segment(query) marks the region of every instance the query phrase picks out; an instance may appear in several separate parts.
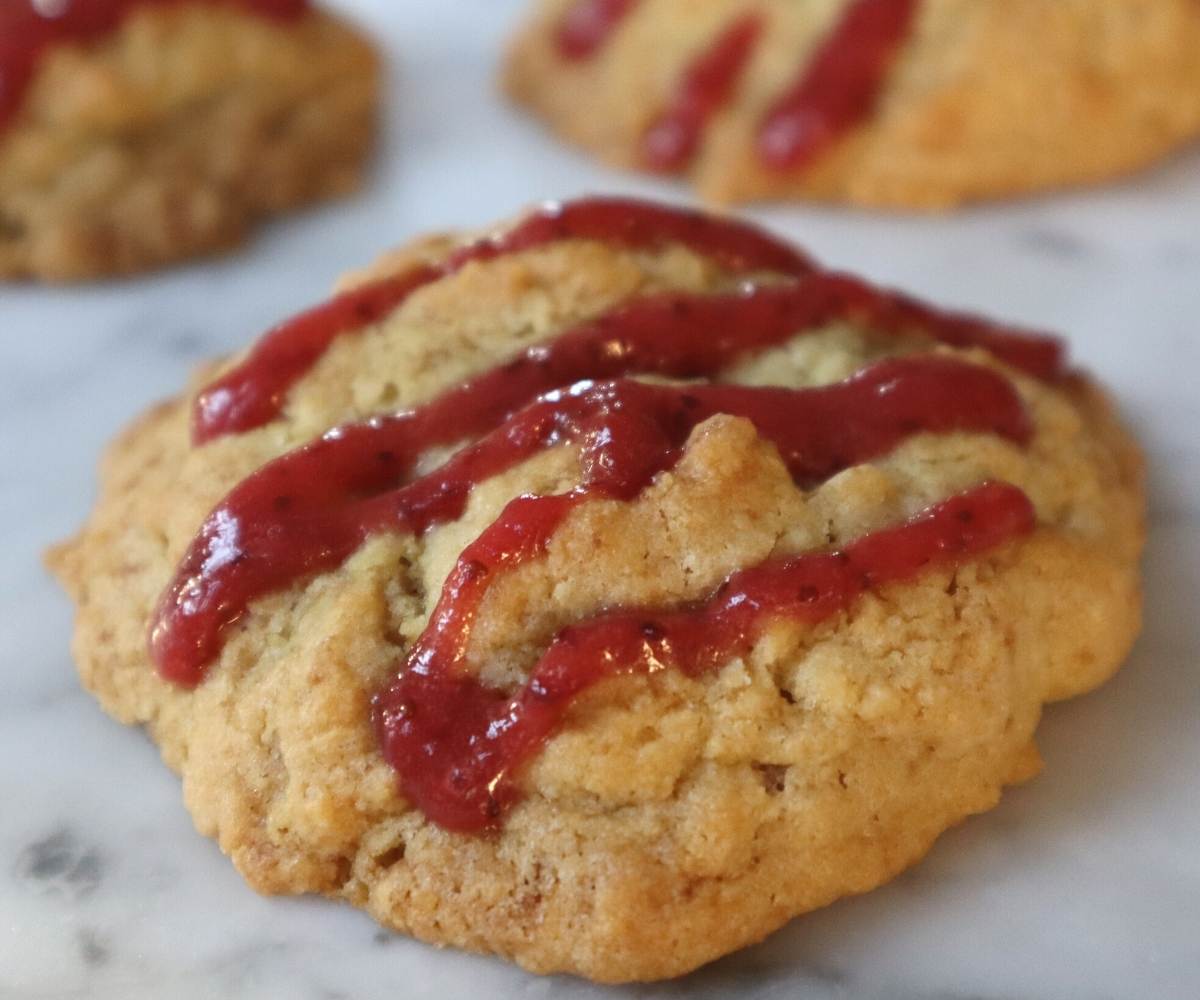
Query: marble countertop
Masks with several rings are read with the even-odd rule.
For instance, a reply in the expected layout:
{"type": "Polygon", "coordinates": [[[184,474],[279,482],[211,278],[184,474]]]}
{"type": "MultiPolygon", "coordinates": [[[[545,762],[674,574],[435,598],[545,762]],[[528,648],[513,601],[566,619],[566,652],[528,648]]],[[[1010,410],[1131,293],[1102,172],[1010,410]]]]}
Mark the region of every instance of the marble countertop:
{"type": "Polygon", "coordinates": [[[611,991],[569,979],[537,979],[499,961],[436,950],[381,931],[363,914],[321,900],[260,898],[247,889],[214,845],[195,834],[177,785],[144,735],[110,722],[78,687],[69,657],[70,608],[39,565],[41,548],[75,529],[92,501],[95,458],[106,439],[149,402],[175,390],[196,362],[239,345],[330,283],[337,271],[430,226],[481,224],[545,197],[615,189],[683,199],[681,188],[606,172],[556,144],[499,100],[490,87],[498,43],[522,4],[495,0],[345,2],[386,41],[394,59],[388,149],[363,197],[275,225],[245,254],[136,281],[67,290],[0,290],[0,971],[0,998],[288,998],[292,1000],[391,997],[767,997],[1008,1000],[1193,999],[1200,996],[1200,437],[1200,151],[1139,180],[1108,189],[928,220],[799,208],[753,212],[824,259],[953,303],[1066,332],[1077,357],[1115,388],[1151,457],[1152,521],[1146,564],[1147,629],[1126,668],[1094,695],[1048,709],[1039,734],[1047,770],[991,812],[947,833],[922,865],[876,892],[801,918],[763,944],[674,983],[611,991]]]}

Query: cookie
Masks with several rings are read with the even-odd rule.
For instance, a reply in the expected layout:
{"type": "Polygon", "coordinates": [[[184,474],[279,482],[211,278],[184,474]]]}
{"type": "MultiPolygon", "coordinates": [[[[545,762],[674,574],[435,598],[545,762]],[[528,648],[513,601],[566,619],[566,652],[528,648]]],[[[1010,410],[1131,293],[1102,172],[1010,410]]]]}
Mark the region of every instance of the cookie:
{"type": "Polygon", "coordinates": [[[108,0],[70,5],[60,17],[46,18],[30,0],[0,6],[0,277],[66,282],[131,274],[240,245],[263,219],[312,202],[350,192],[359,186],[374,136],[380,70],[375,50],[354,28],[301,0],[108,0]]]}
{"type": "Polygon", "coordinates": [[[765,199],[812,199],[894,209],[944,209],[964,203],[1111,180],[1155,163],[1200,134],[1200,6],[1191,0],[782,0],[540,0],[510,53],[502,80],[509,94],[569,139],[615,165],[687,176],[705,198],[720,203],[765,199]]]}
{"type": "Polygon", "coordinates": [[[206,369],[183,395],[148,412],[114,443],[103,463],[100,499],[81,535],[52,551],[48,563],[79,606],[74,650],[84,684],[119,721],[146,727],[182,780],[188,810],[259,892],[319,892],[366,909],[384,924],[430,942],[503,955],[530,969],[618,982],[674,976],[763,937],[795,915],[880,884],[919,859],[944,829],[996,803],[1005,785],[1036,773],[1035,729],[1043,703],[1094,688],[1117,669],[1139,627],[1143,501],[1141,457],[1100,390],[1068,365],[1056,339],[953,313],[821,267],[795,248],[740,222],[629,200],[595,199],[543,207],[474,241],[450,234],[419,241],[351,279],[338,296],[274,328],[245,353],[206,369]]]}

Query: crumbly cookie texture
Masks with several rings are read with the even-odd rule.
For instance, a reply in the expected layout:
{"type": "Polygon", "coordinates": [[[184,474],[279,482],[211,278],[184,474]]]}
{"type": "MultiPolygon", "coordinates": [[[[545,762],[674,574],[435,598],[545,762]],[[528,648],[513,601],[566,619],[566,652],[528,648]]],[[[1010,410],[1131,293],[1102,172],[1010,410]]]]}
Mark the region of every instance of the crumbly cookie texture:
{"type": "Polygon", "coordinates": [[[1110,180],[1148,166],[1200,135],[1200,4],[1184,0],[922,0],[913,31],[895,61],[874,114],[808,167],[783,173],[764,168],[755,149],[756,132],[773,101],[792,82],[851,0],[719,0],[699,5],[680,0],[641,0],[599,51],[587,60],[565,60],[555,44],[555,29],[573,0],[537,0],[534,14],[513,45],[503,76],[504,89],[565,137],[619,166],[638,167],[641,138],[653,119],[669,101],[688,65],[737,17],[758,11],[765,27],[732,101],[709,123],[689,175],[704,198],[720,203],[765,199],[813,199],[895,209],[943,209],[967,202],[1110,180]]]}
{"type": "Polygon", "coordinates": [[[0,277],[65,282],[124,275],[235,247],[265,218],[314,201],[351,192],[360,185],[374,137],[380,68],[372,45],[342,21],[316,10],[294,23],[277,23],[225,5],[152,6],[134,11],[112,35],[91,46],[61,46],[46,55],[17,117],[0,132],[0,277]]]}
{"type": "MultiPolygon", "coordinates": [[[[322,893],[367,909],[383,924],[432,942],[503,955],[536,972],[566,971],[609,982],[674,976],[763,937],[797,914],[880,884],[920,858],[944,829],[996,803],[1005,785],[1033,776],[1040,764],[1032,738],[1043,702],[1089,690],[1117,669],[1139,627],[1138,565],[1143,511],[1141,458],[1100,392],[1081,378],[1050,386],[1009,372],[1037,428],[1028,449],[985,434],[918,435],[881,460],[849,469],[810,492],[795,487],[775,450],[744,420],[719,416],[697,427],[679,464],[632,502],[594,500],[573,511],[544,555],[498,582],[483,606],[471,656],[487,684],[516,685],[559,628],[612,605],[669,605],[710,593],[729,572],[767,558],[848,541],[991,477],[1020,485],[1037,506],[1037,532],[953,571],[937,569],[859,600],[849,612],[815,628],[780,622],[764,633],[749,655],[697,680],[669,672],[605,681],[582,698],[524,778],[525,797],[496,834],[449,834],[404,801],[371,729],[369,704],[424,625],[455,557],[516,494],[567,490],[580,474],[572,448],[553,449],[477,487],[462,518],[418,538],[384,535],[369,540],[343,567],[256,603],[200,686],[189,692],[160,680],[146,656],[146,629],[158,596],[203,518],[230,488],[265,462],[340,423],[416,404],[572,324],[654,289],[728,289],[733,278],[686,249],[636,252],[589,241],[569,241],[472,265],[420,291],[383,322],[339,341],[291,392],[282,418],[257,430],[192,447],[187,423],[192,392],[149,411],[114,443],[103,462],[101,497],[82,534],[52,551],[48,562],[79,606],[74,651],[84,683],[117,720],[146,727],[182,778],[186,802],[201,833],[215,837],[253,888],[267,893],[322,893]]],[[[836,381],[886,352],[934,349],[838,323],[728,370],[727,380],[797,386],[836,381]]],[[[388,259],[383,270],[444,251],[451,239],[438,237],[388,259]]]]}

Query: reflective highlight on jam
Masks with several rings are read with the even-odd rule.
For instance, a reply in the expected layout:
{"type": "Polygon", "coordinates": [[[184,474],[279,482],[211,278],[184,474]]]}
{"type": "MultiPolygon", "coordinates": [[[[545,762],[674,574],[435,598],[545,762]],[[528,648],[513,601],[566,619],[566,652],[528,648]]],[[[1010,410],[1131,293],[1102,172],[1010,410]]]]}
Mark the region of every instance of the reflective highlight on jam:
{"type": "MultiPolygon", "coordinates": [[[[438,264],[424,264],[396,276],[340,295],[281,324],[263,336],[242,361],[198,395],[193,412],[193,439],[198,443],[265,425],[280,414],[290,388],[311,369],[339,336],[363,330],[400,306],[412,293],[477,261],[484,261],[566,239],[598,239],[628,247],[651,249],[675,243],[694,249],[733,273],[755,275],[764,272],[794,278],[795,285],[756,288],[734,297],[679,295],[621,305],[601,322],[616,334],[635,326],[643,331],[643,341],[745,336],[744,347],[751,350],[803,332],[805,326],[846,317],[890,333],[916,332],[955,346],[982,346],[1014,365],[1046,379],[1055,376],[1061,366],[1062,347],[1052,338],[941,310],[917,300],[871,286],[866,280],[818,271],[806,255],[749,224],[617,197],[582,200],[544,207],[510,231],[465,247],[438,264]],[[688,338],[683,323],[696,324],[696,338],[688,338]]],[[[591,358],[579,355],[577,365],[548,365],[558,373],[514,405],[531,400],[533,394],[588,377],[610,377],[623,372],[661,370],[659,367],[604,366],[605,357],[613,357],[611,346],[598,345],[591,358]]],[[[684,372],[664,371],[687,376],[711,373],[724,362],[684,372]]]]}
{"type": "MultiPolygon", "coordinates": [[[[519,797],[520,770],[560,728],[575,699],[597,683],[618,676],[677,669],[693,677],[715,670],[737,655],[746,655],[771,622],[784,619],[813,625],[845,611],[864,594],[912,578],[931,567],[958,564],[1032,532],[1035,522],[1033,509],[1023,492],[1007,484],[987,484],[934,506],[901,526],[872,533],[834,552],[814,552],[768,562],[733,574],[707,599],[683,608],[618,610],[563,629],[538,661],[523,688],[511,694],[487,688],[467,672],[447,668],[448,658],[429,658],[421,645],[394,682],[375,699],[375,720],[384,754],[397,770],[405,795],[433,821],[450,830],[476,832],[497,826],[519,797]]],[[[490,571],[497,555],[522,537],[514,528],[528,515],[517,500],[497,533],[490,530],[448,586],[475,590],[490,571]]]]}
{"type": "Polygon", "coordinates": [[[690,433],[719,413],[747,419],[777,450],[797,485],[806,489],[850,466],[882,456],[916,433],[990,433],[1024,446],[1033,427],[1009,378],[991,368],[929,353],[885,359],[836,384],[806,389],[715,384],[650,384],[625,377],[640,374],[682,379],[713,378],[738,360],[844,320],[880,336],[916,334],[962,348],[976,347],[1039,378],[1063,376],[1063,351],[1057,340],[940,310],[853,277],[815,269],[805,255],[749,225],[623,199],[590,199],[540,210],[508,231],[463,248],[448,258],[341,296],[271,331],[236,368],[202,393],[193,416],[198,440],[262,424],[278,414],[286,392],[339,336],[382,319],[417,289],[471,264],[564,239],[589,238],[642,249],[682,243],[748,280],[740,289],[715,294],[665,293],[634,299],[539,344],[414,409],[342,427],[266,465],[238,485],[207,518],[158,605],[150,636],[150,652],[163,677],[185,686],[197,685],[256,600],[338,567],[366,540],[381,533],[419,534],[461,516],[474,486],[548,449],[572,444],[580,452],[580,484],[562,495],[517,497],[459,556],[424,630],[373,705],[375,728],[405,794],[435,822],[455,831],[476,832],[496,827],[519,797],[521,769],[562,724],[575,698],[605,678],[667,668],[700,675],[744,651],[778,618],[812,624],[842,612],[867,591],[916,576],[928,565],[955,565],[1033,530],[1030,501],[1016,487],[990,483],[939,504],[905,524],[868,535],[835,552],[811,552],[738,571],[706,599],[684,607],[613,610],[560,631],[518,692],[492,690],[479,682],[469,658],[474,624],[490,589],[516,567],[543,556],[562,523],[581,503],[632,500],[680,458],[690,433]],[[440,468],[418,475],[419,461],[431,448],[463,444],[440,468]]]}
{"type": "Polygon", "coordinates": [[[250,430],[272,420],[281,409],[287,390],[315,364],[338,336],[375,323],[421,287],[460,271],[466,265],[569,239],[594,239],[637,249],[649,249],[677,243],[704,255],[735,273],[772,272],[787,275],[807,274],[813,267],[805,254],[749,224],[627,199],[591,198],[544,206],[510,230],[460,249],[441,264],[420,266],[399,275],[344,294],[290,320],[264,335],[243,362],[204,390],[197,399],[193,418],[193,435],[198,444],[228,433],[250,430]]]}
{"type": "Polygon", "coordinates": [[[997,433],[1022,443],[1030,433],[1025,410],[1008,380],[988,369],[936,357],[883,361],[834,386],[805,390],[724,385],[665,387],[629,381],[584,384],[545,395],[427,475],[409,480],[418,459],[431,446],[464,440],[491,412],[488,397],[449,396],[416,410],[336,429],[315,442],[270,462],[235,488],[209,517],[186,554],[160,604],[151,633],[151,653],[164,677],[183,684],[197,684],[222,646],[227,628],[246,614],[252,601],[322,571],[337,567],[370,536],[385,531],[417,533],[460,516],[472,488],[542,450],[567,442],[583,443],[584,486],[568,497],[547,501],[561,512],[593,495],[629,498],[674,461],[688,433],[699,423],[718,412],[747,417],[776,447],[799,483],[813,483],[845,467],[885,453],[912,433],[963,430],[997,433]]]}

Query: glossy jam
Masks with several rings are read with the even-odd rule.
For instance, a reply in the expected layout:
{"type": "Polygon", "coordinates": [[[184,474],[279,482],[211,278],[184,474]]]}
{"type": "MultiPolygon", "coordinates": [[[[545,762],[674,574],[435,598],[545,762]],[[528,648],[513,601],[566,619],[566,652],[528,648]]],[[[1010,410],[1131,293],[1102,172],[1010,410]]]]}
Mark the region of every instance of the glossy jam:
{"type": "Polygon", "coordinates": [[[264,467],[237,486],[213,512],[190,547],[160,603],[151,634],[151,653],[164,677],[183,684],[196,684],[221,647],[227,628],[245,615],[253,601],[311,575],[337,567],[370,536],[386,531],[418,533],[461,515],[472,487],[544,449],[572,440],[582,445],[583,484],[567,497],[529,498],[516,503],[525,518],[514,526],[511,509],[465,552],[433,619],[442,625],[419,642],[412,656],[440,662],[443,651],[467,647],[450,622],[467,622],[495,567],[470,586],[461,581],[475,563],[488,564],[483,553],[504,550],[497,558],[507,567],[541,548],[565,511],[591,496],[632,497],[657,473],[670,466],[691,429],[717,412],[745,416],[775,445],[797,481],[807,484],[885,452],[912,433],[963,430],[996,433],[1022,443],[1030,433],[1025,411],[1008,381],[990,369],[929,357],[884,361],[835,386],[804,390],[713,385],[670,387],[631,382],[587,383],[545,395],[427,475],[410,479],[418,458],[429,446],[464,439],[500,407],[461,396],[461,407],[438,401],[417,410],[338,429],[264,467]]]}
{"type": "Polygon", "coordinates": [[[447,634],[423,639],[397,679],[375,699],[375,720],[383,751],[400,776],[403,791],[430,819],[448,829],[467,832],[495,827],[519,796],[518,778],[522,768],[558,729],[575,699],[593,685],[612,677],[671,669],[698,676],[748,652],[771,621],[820,622],[849,608],[864,593],[914,577],[931,566],[957,564],[1031,532],[1036,520],[1029,501],[1018,488],[1003,484],[987,484],[938,504],[899,527],[875,532],[835,552],[814,552],[772,561],[733,574],[706,600],[674,610],[652,609],[614,611],[561,630],[533,669],[526,684],[514,694],[488,688],[460,667],[462,632],[469,631],[470,611],[490,576],[508,555],[524,558],[548,532],[540,517],[556,523],[561,498],[514,502],[499,522],[465,553],[433,617],[448,613],[447,634]],[[471,596],[467,610],[458,606],[464,594],[471,596]]]}
{"type": "Polygon", "coordinates": [[[0,128],[12,117],[20,106],[26,89],[44,52],[54,45],[91,42],[115,29],[129,12],[138,7],[176,5],[184,3],[217,3],[239,7],[262,16],[280,19],[297,18],[309,9],[309,0],[0,0],[0,128]]]}
{"type": "Polygon", "coordinates": [[[193,440],[199,444],[227,433],[259,427],[277,416],[284,403],[287,390],[317,362],[339,335],[366,327],[384,318],[416,289],[441,277],[440,270],[429,265],[412,269],[396,279],[370,284],[343,294],[298,315],[266,333],[255,345],[247,360],[204,389],[196,398],[193,414],[193,440]]]}
{"type": "Polygon", "coordinates": [[[509,231],[460,249],[442,264],[428,265],[346,294],[291,319],[262,337],[245,361],[203,391],[198,398],[193,416],[194,438],[199,444],[224,434],[253,429],[278,415],[288,389],[316,362],[338,336],[373,323],[421,287],[457,271],[471,262],[487,260],[567,239],[594,239],[628,247],[649,249],[675,243],[689,247],[736,273],[768,272],[796,276],[812,272],[813,266],[804,254],[751,225],[694,212],[620,198],[592,198],[541,208],[509,231]]]}
{"type": "MultiPolygon", "coordinates": [[[[309,370],[339,336],[367,327],[401,304],[412,292],[477,260],[484,260],[562,239],[592,237],[644,249],[678,242],[706,255],[734,273],[772,272],[796,278],[796,284],[763,288],[734,297],[683,295],[626,304],[598,322],[584,345],[537,347],[528,356],[542,359],[549,350],[554,363],[539,366],[546,376],[532,393],[514,394],[501,416],[545,390],[584,378],[610,377],[627,372],[661,370],[609,341],[601,326],[614,336],[636,326],[643,344],[656,338],[655,331],[701,355],[709,350],[709,340],[735,338],[738,351],[771,345],[816,324],[844,316],[888,332],[917,332],[956,346],[980,346],[1041,378],[1056,377],[1062,364],[1062,348],[1053,338],[938,309],[903,295],[875,288],[860,278],[815,271],[808,257],[750,225],[625,199],[589,199],[543,209],[509,232],[464,248],[439,265],[428,265],[342,295],[297,316],[264,335],[244,361],[199,394],[192,417],[196,443],[261,426],[279,415],[289,389],[309,370]],[[697,324],[691,337],[685,323],[697,324]]],[[[695,360],[688,369],[663,371],[669,375],[713,374],[731,355],[709,365],[695,360]]],[[[491,376],[497,385],[506,378],[507,366],[491,376]]]]}
{"type": "Polygon", "coordinates": [[[1051,335],[1002,325],[974,315],[943,310],[903,293],[882,289],[851,275],[825,273],[806,280],[812,311],[810,323],[844,318],[856,321],[870,329],[891,334],[920,334],[953,347],[984,349],[1009,364],[1045,381],[1059,380],[1066,375],[1065,349],[1061,341],[1051,335]]]}
{"type": "Polygon", "coordinates": [[[569,60],[584,60],[597,53],[635,5],[638,0],[574,0],[560,21],[555,34],[556,42],[560,55],[569,60]]]}
{"type": "Polygon", "coordinates": [[[641,150],[643,163],[651,169],[662,172],[676,172],[686,168],[694,156],[708,122],[731,98],[758,40],[762,27],[759,15],[748,15],[734,21],[686,70],[667,109],[652,123],[643,136],[641,150]]]}
{"type": "Polygon", "coordinates": [[[669,668],[702,673],[749,646],[773,618],[814,622],[845,609],[866,590],[915,575],[926,565],[968,558],[1031,529],[1029,501],[1014,487],[990,485],[948,501],[907,524],[863,538],[840,553],[812,553],[735,573],[710,599],[684,609],[611,612],[560,632],[520,692],[498,692],[480,685],[468,660],[474,622],[490,587],[512,568],[542,555],[569,511],[592,499],[628,501],[677,460],[692,429],[716,413],[745,417],[775,446],[798,484],[809,486],[851,465],[882,455],[914,433],[972,431],[1026,443],[1032,428],[1009,380],[989,368],[931,355],[882,361],[835,385],[803,390],[718,384],[663,386],[621,379],[632,373],[687,379],[714,377],[735,361],[841,319],[882,334],[918,334],[959,347],[978,347],[1040,378],[1063,377],[1062,349],[1056,340],[941,311],[852,277],[816,270],[802,253],[745,224],[627,200],[592,199],[538,211],[512,229],[400,276],[338,297],[267,334],[241,365],[203,392],[193,417],[198,440],[263,424],[278,414],[287,391],[340,335],[380,320],[416,290],[467,265],[563,239],[590,238],[639,249],[681,243],[749,280],[740,290],[718,294],[665,293],[632,300],[446,392],[416,409],[337,429],[262,468],[235,488],[208,518],[161,600],[151,633],[151,653],[163,676],[184,685],[197,684],[253,601],[340,565],[368,538],[384,532],[416,534],[461,516],[473,486],[546,449],[571,442],[580,450],[581,485],[564,495],[518,497],[461,555],[422,634],[373,710],[381,741],[407,795],[436,822],[454,830],[477,831],[496,825],[517,796],[519,770],[557,728],[575,696],[605,677],[669,668]],[[417,463],[430,448],[468,442],[438,469],[416,476],[417,463]]]}
{"type": "Polygon", "coordinates": [[[869,118],[875,110],[897,52],[910,33],[920,0],[853,0],[793,85],[774,102],[761,125],[757,142],[760,157],[769,167],[791,171],[808,165],[846,133],[869,118]]]}

